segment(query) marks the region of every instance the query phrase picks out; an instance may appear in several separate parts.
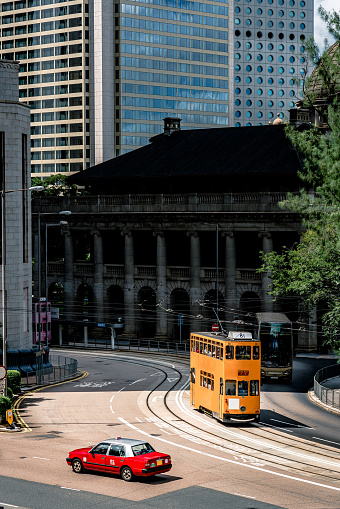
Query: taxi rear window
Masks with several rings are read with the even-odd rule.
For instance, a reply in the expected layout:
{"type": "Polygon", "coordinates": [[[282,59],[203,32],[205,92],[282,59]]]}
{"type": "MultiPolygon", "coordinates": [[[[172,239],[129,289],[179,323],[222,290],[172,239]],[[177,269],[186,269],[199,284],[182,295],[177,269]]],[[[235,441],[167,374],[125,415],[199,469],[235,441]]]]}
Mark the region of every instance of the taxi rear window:
{"type": "Polygon", "coordinates": [[[142,443],[144,444],[139,444],[131,447],[134,456],[136,456],[149,453],[154,451],[153,447],[148,443],[142,443]]]}

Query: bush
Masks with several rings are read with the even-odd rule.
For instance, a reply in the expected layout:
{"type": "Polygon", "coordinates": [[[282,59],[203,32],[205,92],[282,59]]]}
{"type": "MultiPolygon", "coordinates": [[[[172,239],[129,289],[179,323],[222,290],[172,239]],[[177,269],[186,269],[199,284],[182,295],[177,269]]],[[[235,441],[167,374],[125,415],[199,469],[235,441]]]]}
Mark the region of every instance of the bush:
{"type": "Polygon", "coordinates": [[[7,395],[10,400],[12,400],[13,396],[13,390],[9,387],[7,387],[7,395]]]}
{"type": "Polygon", "coordinates": [[[8,370],[7,373],[7,385],[13,392],[13,393],[17,394],[21,392],[21,375],[18,371],[14,370],[8,370]]]}
{"type": "Polygon", "coordinates": [[[1,396],[0,399],[0,418],[1,416],[2,420],[6,420],[6,411],[12,408],[11,401],[8,397],[1,396]]]}

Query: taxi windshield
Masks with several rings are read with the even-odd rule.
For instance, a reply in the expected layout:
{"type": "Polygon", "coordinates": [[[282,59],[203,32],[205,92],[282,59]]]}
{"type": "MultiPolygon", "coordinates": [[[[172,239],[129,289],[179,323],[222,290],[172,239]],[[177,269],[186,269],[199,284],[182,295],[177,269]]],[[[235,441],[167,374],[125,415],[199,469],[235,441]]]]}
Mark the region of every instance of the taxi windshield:
{"type": "Polygon", "coordinates": [[[148,443],[143,443],[133,446],[132,447],[132,451],[135,456],[149,453],[154,452],[154,450],[152,446],[148,443]]]}

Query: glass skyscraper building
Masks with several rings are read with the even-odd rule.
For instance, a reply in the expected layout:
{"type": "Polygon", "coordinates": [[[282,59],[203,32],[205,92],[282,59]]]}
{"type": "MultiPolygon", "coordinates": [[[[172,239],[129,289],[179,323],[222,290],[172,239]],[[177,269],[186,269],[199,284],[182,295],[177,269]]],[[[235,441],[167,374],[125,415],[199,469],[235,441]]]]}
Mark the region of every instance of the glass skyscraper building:
{"type": "Polygon", "coordinates": [[[313,0],[212,0],[198,2],[183,0],[69,0],[62,2],[50,0],[1,1],[1,58],[20,60],[20,100],[30,103],[31,110],[32,176],[43,176],[77,171],[147,144],[151,136],[162,132],[164,117],[181,117],[181,129],[206,128],[268,123],[278,113],[286,115],[297,91],[294,77],[299,79],[306,39],[313,34],[313,0]]]}

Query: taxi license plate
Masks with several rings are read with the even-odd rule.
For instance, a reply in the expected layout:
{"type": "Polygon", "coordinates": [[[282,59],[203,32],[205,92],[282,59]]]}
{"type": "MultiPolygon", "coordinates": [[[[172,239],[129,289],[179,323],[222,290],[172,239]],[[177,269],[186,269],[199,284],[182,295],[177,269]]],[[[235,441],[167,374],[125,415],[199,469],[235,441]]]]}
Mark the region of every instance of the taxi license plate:
{"type": "Polygon", "coordinates": [[[157,466],[161,466],[162,464],[162,460],[157,460],[157,466]]]}

